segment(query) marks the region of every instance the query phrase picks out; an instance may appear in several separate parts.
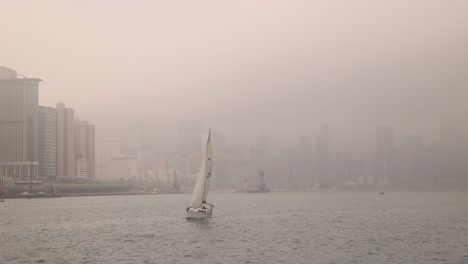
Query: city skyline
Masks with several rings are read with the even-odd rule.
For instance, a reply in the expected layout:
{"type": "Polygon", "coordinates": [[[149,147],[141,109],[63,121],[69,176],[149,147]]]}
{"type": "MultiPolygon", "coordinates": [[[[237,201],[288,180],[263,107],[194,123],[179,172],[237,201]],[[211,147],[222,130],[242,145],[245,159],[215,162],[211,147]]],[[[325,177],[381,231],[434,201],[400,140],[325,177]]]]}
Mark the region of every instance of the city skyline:
{"type": "Polygon", "coordinates": [[[74,109],[79,110],[80,120],[88,120],[95,124],[95,139],[121,138],[121,154],[138,159],[138,175],[155,168],[154,161],[161,157],[178,164],[196,152],[201,134],[210,127],[214,132],[214,150],[221,148],[220,162],[214,169],[226,183],[236,180],[231,168],[244,173],[243,166],[262,167],[268,159],[280,173],[276,178],[293,184],[333,186],[340,182],[373,180],[373,184],[413,184],[408,175],[418,178],[443,172],[430,168],[434,162],[459,174],[463,171],[464,149],[468,135],[467,105],[468,91],[466,45],[468,38],[464,21],[468,5],[461,1],[401,1],[383,2],[364,1],[352,4],[342,0],[282,2],[244,1],[211,5],[190,3],[182,7],[172,3],[144,1],[130,6],[106,0],[98,3],[67,1],[56,3],[49,2],[17,1],[3,3],[0,15],[0,31],[6,37],[0,50],[3,65],[17,70],[20,77],[37,76],[42,79],[38,105],[57,108],[57,173],[63,175],[86,174],[95,165],[74,156],[91,156],[85,148],[88,136],[76,129],[74,109]],[[86,14],[87,20],[76,14],[86,14]],[[27,2],[29,8],[21,8],[27,2]],[[84,142],[75,142],[78,137],[84,142]]]}
{"type": "MultiPolygon", "coordinates": [[[[464,162],[468,157],[464,154],[468,147],[468,138],[457,121],[440,119],[439,125],[439,138],[431,141],[425,140],[420,134],[404,134],[398,137],[395,129],[390,126],[379,126],[375,128],[375,135],[366,139],[375,142],[371,148],[357,148],[337,143],[331,135],[333,131],[328,124],[323,124],[316,138],[305,137],[291,138],[290,145],[279,149],[272,148],[271,142],[267,133],[260,135],[255,143],[246,149],[232,142],[223,134],[214,131],[213,138],[218,158],[214,171],[213,188],[239,188],[255,174],[255,170],[265,170],[271,177],[273,187],[308,188],[319,188],[370,186],[389,186],[410,187],[441,184],[447,186],[466,182],[466,166],[464,162]],[[441,167],[446,172],[445,178],[436,178],[443,173],[441,167]],[[429,170],[437,158],[435,168],[429,170]],[[274,165],[275,160],[284,167],[274,165]]],[[[23,129],[30,146],[34,146],[29,152],[35,153],[32,161],[24,160],[23,162],[34,164],[33,174],[14,176],[19,179],[23,178],[59,176],[93,178],[101,180],[116,180],[120,179],[146,181],[154,178],[166,181],[174,177],[172,170],[182,173],[182,184],[188,184],[196,166],[191,160],[191,156],[201,154],[204,140],[205,123],[200,120],[187,120],[180,122],[177,127],[177,141],[172,151],[167,152],[161,151],[156,140],[158,136],[145,121],[129,121],[129,134],[121,130],[116,144],[104,147],[108,153],[102,153],[100,143],[96,152],[95,126],[79,119],[72,108],[68,108],[60,101],[55,108],[36,105],[40,93],[37,86],[38,77],[33,79],[17,78],[16,72],[3,66],[0,71],[2,80],[2,92],[7,96],[9,89],[14,89],[9,93],[18,95],[9,99],[29,101],[32,105],[27,107],[30,116],[24,123],[29,125],[23,129]],[[16,92],[30,84],[31,80],[36,82],[31,89],[33,97],[24,99],[16,92]],[[165,165],[157,165],[160,158],[167,159],[165,165]],[[96,162],[99,173],[95,174],[96,162]],[[105,159],[99,159],[103,154],[105,159]]],[[[6,114],[13,113],[16,106],[4,103],[2,129],[12,122],[6,114]]],[[[2,175],[12,171],[8,164],[3,164],[2,175]]],[[[8,161],[8,157],[2,154],[2,160],[8,161]]],[[[17,148],[13,146],[5,149],[17,148]]]]}

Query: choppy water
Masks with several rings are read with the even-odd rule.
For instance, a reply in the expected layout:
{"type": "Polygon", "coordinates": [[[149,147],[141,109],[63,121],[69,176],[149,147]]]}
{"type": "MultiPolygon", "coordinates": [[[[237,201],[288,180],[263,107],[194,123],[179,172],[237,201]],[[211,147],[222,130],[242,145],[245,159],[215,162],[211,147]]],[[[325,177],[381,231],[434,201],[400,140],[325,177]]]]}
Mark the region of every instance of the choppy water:
{"type": "Polygon", "coordinates": [[[184,210],[188,199],[187,195],[122,196],[37,199],[18,199],[0,203],[0,263],[445,263],[468,263],[468,192],[397,192],[380,195],[373,192],[322,192],[324,193],[210,194],[209,200],[216,205],[213,218],[202,220],[186,220],[184,210]]]}

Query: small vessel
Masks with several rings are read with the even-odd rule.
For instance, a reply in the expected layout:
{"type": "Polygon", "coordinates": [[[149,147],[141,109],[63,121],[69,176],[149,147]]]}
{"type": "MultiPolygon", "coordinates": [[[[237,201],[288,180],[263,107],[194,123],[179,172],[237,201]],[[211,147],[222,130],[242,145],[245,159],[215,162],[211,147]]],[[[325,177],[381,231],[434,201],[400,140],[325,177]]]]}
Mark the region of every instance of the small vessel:
{"type": "Polygon", "coordinates": [[[210,182],[212,171],[212,154],[211,133],[211,129],[208,134],[208,138],[206,144],[206,146],[199,173],[197,177],[194,189],[192,195],[190,203],[186,210],[187,215],[186,218],[189,219],[207,218],[212,216],[214,205],[207,203],[207,198],[210,182]]]}
{"type": "Polygon", "coordinates": [[[3,187],[0,187],[0,202],[5,202],[4,198],[4,194],[5,190],[3,187]]]}
{"type": "Polygon", "coordinates": [[[260,185],[258,186],[249,186],[246,191],[248,193],[265,193],[270,192],[270,190],[266,185],[265,179],[264,177],[264,173],[261,169],[257,172],[259,173],[260,181],[260,185]]]}

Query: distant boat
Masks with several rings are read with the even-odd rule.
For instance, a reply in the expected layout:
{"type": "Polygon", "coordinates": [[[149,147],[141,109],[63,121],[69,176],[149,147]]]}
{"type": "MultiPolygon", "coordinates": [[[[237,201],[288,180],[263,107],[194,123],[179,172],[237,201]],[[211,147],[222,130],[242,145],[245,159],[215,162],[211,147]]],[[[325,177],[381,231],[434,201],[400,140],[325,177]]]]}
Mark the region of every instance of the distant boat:
{"type": "Polygon", "coordinates": [[[212,171],[212,154],[211,133],[211,129],[209,132],[204,155],[202,161],[200,169],[195,185],[192,195],[190,203],[186,210],[187,215],[187,219],[207,218],[212,216],[214,206],[206,202],[209,188],[212,171]]]}
{"type": "Polygon", "coordinates": [[[258,171],[258,172],[260,179],[260,185],[258,186],[249,186],[247,190],[245,191],[248,193],[266,193],[270,192],[270,190],[266,185],[264,174],[265,173],[261,170],[258,171]]]}
{"type": "Polygon", "coordinates": [[[4,194],[3,194],[5,191],[5,189],[1,187],[0,188],[0,195],[1,193],[0,198],[0,202],[5,202],[4,198],[4,194]]]}

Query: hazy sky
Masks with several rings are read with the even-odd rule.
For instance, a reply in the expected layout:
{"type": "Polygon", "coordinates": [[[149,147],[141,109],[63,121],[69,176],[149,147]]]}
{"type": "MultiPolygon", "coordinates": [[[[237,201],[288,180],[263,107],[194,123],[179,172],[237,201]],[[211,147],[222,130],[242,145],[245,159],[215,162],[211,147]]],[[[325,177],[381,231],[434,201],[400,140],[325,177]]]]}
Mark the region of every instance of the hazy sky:
{"type": "Polygon", "coordinates": [[[468,1],[390,0],[257,1],[251,0],[221,1],[91,1],[1,0],[0,5],[0,65],[10,67],[27,76],[44,79],[40,87],[40,104],[54,106],[59,100],[74,108],[81,118],[96,124],[99,136],[114,136],[134,118],[146,119],[162,134],[171,133],[179,120],[198,119],[234,140],[252,140],[265,131],[273,141],[295,142],[299,136],[316,137],[322,123],[329,123],[334,138],[351,141],[374,135],[375,125],[392,125],[401,133],[424,133],[430,137],[436,135],[441,114],[456,116],[466,123],[468,91],[468,1]]]}

